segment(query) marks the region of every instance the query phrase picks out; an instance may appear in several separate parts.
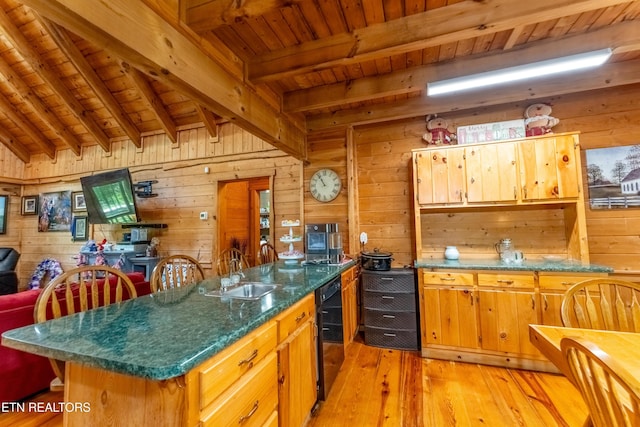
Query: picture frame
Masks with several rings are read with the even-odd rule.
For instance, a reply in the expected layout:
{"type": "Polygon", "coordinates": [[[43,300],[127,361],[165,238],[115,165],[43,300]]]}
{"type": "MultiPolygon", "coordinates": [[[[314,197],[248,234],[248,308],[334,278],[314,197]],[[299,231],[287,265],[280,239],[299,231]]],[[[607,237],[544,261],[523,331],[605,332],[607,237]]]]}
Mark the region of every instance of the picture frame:
{"type": "Polygon", "coordinates": [[[88,241],[88,216],[74,216],[71,229],[72,237],[72,241],[88,241]]]}
{"type": "Polygon", "coordinates": [[[71,231],[72,215],[71,191],[58,191],[60,192],[40,193],[38,201],[39,208],[38,221],[38,232],[63,231],[71,231]]]}
{"type": "Polygon", "coordinates": [[[83,192],[73,192],[72,195],[72,212],[83,212],[87,210],[85,199],[83,192]]]}
{"type": "Polygon", "coordinates": [[[640,208],[640,144],[634,145],[589,149],[585,151],[587,164],[588,204],[591,210],[602,210],[640,208]]]}
{"type": "Polygon", "coordinates": [[[8,195],[0,195],[0,234],[6,234],[7,226],[8,211],[9,197],[8,195]]]}
{"type": "Polygon", "coordinates": [[[38,195],[33,195],[31,196],[23,196],[21,206],[21,215],[25,216],[32,215],[38,215],[38,195]]]}

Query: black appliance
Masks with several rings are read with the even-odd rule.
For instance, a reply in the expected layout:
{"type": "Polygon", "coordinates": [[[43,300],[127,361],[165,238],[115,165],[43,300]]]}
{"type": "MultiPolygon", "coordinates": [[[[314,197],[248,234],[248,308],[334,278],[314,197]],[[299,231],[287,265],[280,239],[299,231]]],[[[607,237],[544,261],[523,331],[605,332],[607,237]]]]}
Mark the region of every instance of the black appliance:
{"type": "Polygon", "coordinates": [[[318,340],[317,344],[318,360],[318,400],[325,400],[345,358],[344,351],[341,285],[341,279],[338,277],[319,288],[315,291],[316,303],[316,319],[318,330],[318,340]]]}
{"type": "Polygon", "coordinates": [[[305,253],[307,261],[312,261],[318,263],[337,264],[341,261],[342,251],[342,245],[341,238],[338,227],[338,223],[321,223],[317,224],[307,224],[305,227],[305,253]]]}

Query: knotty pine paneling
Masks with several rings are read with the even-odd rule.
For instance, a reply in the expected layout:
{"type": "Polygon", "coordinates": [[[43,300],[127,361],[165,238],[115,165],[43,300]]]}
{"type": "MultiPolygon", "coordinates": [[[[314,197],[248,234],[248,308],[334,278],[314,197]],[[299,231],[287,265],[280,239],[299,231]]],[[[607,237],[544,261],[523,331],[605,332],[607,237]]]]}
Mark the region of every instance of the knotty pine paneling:
{"type": "MultiPolygon", "coordinates": [[[[20,287],[25,288],[35,268],[44,258],[53,257],[59,260],[65,269],[75,268],[77,255],[84,242],[72,242],[70,232],[37,232],[37,216],[20,216],[20,196],[67,190],[81,191],[79,178],[90,173],[125,167],[129,167],[134,182],[156,180],[152,190],[158,197],[136,199],[142,222],[168,224],[167,228],[156,232],[160,240],[159,256],[181,253],[193,256],[202,262],[208,276],[213,273],[217,252],[217,216],[218,196],[218,182],[266,176],[274,178],[273,206],[276,237],[285,233],[285,229],[279,226],[282,219],[302,218],[302,163],[231,123],[220,125],[218,138],[211,138],[204,128],[192,128],[180,130],[177,144],[171,143],[163,133],[144,136],[141,149],[126,141],[113,141],[111,153],[105,153],[97,145],[83,148],[82,156],[78,158],[69,151],[62,150],[54,160],[38,154],[22,171],[12,172],[11,176],[25,180],[18,196],[11,196],[8,234],[0,236],[0,246],[18,247],[22,254],[19,269],[20,287]],[[210,219],[204,221],[199,219],[199,213],[207,211],[210,219]],[[204,173],[204,167],[209,167],[210,173],[204,173]]],[[[120,226],[90,225],[90,238],[99,241],[105,238],[112,242],[121,241],[124,231],[120,226]]],[[[0,160],[11,158],[0,150],[0,160]]],[[[12,164],[22,163],[12,159],[12,164]]]]}

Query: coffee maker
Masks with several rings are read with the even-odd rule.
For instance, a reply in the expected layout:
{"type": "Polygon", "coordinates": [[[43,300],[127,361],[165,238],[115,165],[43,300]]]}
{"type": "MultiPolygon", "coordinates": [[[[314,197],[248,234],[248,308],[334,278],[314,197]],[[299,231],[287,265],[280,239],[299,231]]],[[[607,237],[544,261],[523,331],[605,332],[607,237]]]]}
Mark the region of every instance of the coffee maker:
{"type": "Polygon", "coordinates": [[[342,261],[343,255],[342,237],[339,231],[338,223],[322,223],[320,224],[307,224],[305,227],[305,248],[306,260],[315,262],[333,264],[338,264],[342,261]]]}

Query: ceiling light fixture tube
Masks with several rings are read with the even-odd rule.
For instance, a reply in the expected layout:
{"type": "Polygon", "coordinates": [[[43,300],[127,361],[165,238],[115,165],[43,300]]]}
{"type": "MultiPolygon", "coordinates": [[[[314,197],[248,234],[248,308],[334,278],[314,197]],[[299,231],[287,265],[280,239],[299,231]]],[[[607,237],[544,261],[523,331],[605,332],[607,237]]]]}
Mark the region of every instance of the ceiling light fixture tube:
{"type": "Polygon", "coordinates": [[[608,60],[612,53],[612,49],[608,48],[594,51],[517,66],[486,72],[434,82],[427,83],[427,95],[431,96],[489,86],[565,72],[594,67],[601,65],[608,60]]]}

